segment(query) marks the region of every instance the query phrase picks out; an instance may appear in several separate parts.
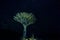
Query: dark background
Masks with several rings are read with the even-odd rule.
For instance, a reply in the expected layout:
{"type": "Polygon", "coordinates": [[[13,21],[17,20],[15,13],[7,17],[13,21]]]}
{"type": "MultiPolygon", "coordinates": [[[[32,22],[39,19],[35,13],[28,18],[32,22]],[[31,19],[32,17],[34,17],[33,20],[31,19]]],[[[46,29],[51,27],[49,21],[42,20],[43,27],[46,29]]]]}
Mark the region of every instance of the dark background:
{"type": "Polygon", "coordinates": [[[0,3],[0,34],[1,32],[0,36],[0,40],[6,39],[7,40],[17,40],[21,37],[23,32],[21,31],[23,31],[23,27],[22,24],[19,23],[13,20],[13,16],[16,15],[17,12],[26,12],[31,13],[31,12],[36,16],[37,20],[35,24],[29,26],[27,30],[27,37],[30,37],[32,33],[38,38],[41,38],[46,40],[47,37],[49,39],[47,40],[51,39],[49,40],[57,39],[58,40],[60,37],[60,23],[59,25],[60,21],[59,23],[60,17],[59,18],[60,14],[59,16],[59,10],[57,9],[60,9],[60,7],[58,7],[59,4],[60,3],[55,0],[1,0],[0,3]]]}

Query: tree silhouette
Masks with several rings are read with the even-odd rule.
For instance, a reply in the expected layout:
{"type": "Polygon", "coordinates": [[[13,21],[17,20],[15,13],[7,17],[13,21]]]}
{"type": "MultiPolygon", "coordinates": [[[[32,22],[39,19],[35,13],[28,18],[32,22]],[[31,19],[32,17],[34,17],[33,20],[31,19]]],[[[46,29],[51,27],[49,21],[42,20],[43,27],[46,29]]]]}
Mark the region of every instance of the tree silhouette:
{"type": "Polygon", "coordinates": [[[34,23],[35,23],[36,19],[34,15],[32,13],[22,12],[21,13],[17,13],[13,18],[14,20],[22,24],[24,28],[23,34],[23,38],[25,39],[22,40],[25,40],[26,34],[26,28],[30,25],[34,23]]]}

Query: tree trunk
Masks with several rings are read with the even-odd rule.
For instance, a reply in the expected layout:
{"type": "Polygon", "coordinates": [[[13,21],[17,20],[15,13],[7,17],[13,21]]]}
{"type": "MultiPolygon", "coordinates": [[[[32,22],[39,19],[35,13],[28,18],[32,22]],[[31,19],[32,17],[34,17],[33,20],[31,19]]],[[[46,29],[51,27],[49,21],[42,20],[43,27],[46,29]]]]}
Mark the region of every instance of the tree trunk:
{"type": "Polygon", "coordinates": [[[23,37],[23,40],[27,39],[26,38],[26,26],[24,25],[23,37]]]}

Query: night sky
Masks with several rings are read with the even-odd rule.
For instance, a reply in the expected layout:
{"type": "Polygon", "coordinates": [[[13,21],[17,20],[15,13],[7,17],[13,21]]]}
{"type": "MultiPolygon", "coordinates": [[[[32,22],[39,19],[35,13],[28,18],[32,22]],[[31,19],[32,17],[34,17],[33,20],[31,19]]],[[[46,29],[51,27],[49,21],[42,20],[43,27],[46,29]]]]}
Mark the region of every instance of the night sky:
{"type": "MultiPolygon", "coordinates": [[[[37,20],[35,24],[30,25],[27,30],[27,36],[31,37],[29,36],[33,33],[36,37],[40,38],[44,38],[42,39],[47,38],[48,38],[52,40],[52,39],[56,39],[57,38],[57,40],[60,34],[60,30],[59,17],[58,12],[59,14],[58,10],[59,8],[57,4],[56,0],[1,0],[0,3],[0,34],[1,32],[0,36],[3,36],[1,37],[7,40],[16,40],[20,39],[18,38],[21,37],[23,32],[21,31],[23,31],[23,27],[22,24],[13,20],[13,16],[16,15],[17,12],[25,12],[32,13],[36,16],[37,20]],[[6,39],[5,37],[6,35],[6,39]],[[7,37],[7,35],[8,35],[8,36],[7,37]],[[10,36],[11,36],[11,37],[10,38],[10,36]],[[58,37],[56,37],[56,36],[57,36],[58,37]],[[13,38],[14,39],[12,39],[12,38],[13,38]]],[[[1,40],[1,39],[0,38],[0,40],[1,40]]],[[[3,40],[3,39],[2,38],[2,40],[3,40]]]]}

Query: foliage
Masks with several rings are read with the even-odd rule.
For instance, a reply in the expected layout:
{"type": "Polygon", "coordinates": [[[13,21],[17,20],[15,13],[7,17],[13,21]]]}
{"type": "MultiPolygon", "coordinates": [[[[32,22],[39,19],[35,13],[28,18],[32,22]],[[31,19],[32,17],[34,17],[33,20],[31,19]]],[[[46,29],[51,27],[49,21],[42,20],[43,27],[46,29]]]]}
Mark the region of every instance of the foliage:
{"type": "Polygon", "coordinates": [[[13,19],[16,21],[21,23],[22,24],[27,26],[34,23],[36,20],[35,16],[31,13],[21,12],[22,13],[17,13],[16,16],[15,15],[13,19]]]}

